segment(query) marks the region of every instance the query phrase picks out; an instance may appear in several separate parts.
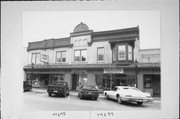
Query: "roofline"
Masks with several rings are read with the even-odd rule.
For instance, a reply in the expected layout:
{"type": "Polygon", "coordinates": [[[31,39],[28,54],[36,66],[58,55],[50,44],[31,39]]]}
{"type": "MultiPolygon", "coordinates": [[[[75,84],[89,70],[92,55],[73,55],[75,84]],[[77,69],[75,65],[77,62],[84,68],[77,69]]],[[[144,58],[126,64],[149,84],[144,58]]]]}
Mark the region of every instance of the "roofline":
{"type": "Polygon", "coordinates": [[[109,30],[105,31],[101,31],[93,32],[92,35],[95,35],[100,33],[104,34],[103,33],[111,32],[115,32],[118,31],[116,32],[123,31],[127,31],[131,29],[139,29],[139,26],[135,27],[133,27],[121,29],[109,30]]]}

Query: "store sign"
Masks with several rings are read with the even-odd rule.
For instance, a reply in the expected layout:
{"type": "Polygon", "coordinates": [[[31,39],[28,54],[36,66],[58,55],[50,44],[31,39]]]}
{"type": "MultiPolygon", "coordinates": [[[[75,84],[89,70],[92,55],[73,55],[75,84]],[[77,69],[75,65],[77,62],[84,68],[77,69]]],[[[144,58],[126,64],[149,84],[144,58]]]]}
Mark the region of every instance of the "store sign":
{"type": "Polygon", "coordinates": [[[115,69],[107,68],[108,69],[104,69],[104,73],[124,73],[124,69],[120,68],[119,69],[115,69]]]}

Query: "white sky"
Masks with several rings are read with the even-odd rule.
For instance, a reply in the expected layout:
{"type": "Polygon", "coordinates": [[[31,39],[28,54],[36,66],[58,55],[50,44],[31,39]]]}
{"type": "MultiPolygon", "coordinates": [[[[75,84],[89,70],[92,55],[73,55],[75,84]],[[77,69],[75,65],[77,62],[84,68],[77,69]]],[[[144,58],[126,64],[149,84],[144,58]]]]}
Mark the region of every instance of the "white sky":
{"type": "Polygon", "coordinates": [[[102,31],[120,29],[139,26],[140,32],[140,48],[143,49],[156,48],[160,48],[160,11],[152,10],[120,10],[114,11],[116,10],[112,10],[110,11],[47,11],[41,12],[37,11],[33,12],[24,12],[23,15],[23,47],[27,47],[29,41],[30,42],[37,41],[41,41],[45,39],[69,37],[70,35],[73,31],[75,27],[76,26],[81,22],[82,22],[88,25],[89,29],[94,31],[94,32],[98,31],[102,31]]]}

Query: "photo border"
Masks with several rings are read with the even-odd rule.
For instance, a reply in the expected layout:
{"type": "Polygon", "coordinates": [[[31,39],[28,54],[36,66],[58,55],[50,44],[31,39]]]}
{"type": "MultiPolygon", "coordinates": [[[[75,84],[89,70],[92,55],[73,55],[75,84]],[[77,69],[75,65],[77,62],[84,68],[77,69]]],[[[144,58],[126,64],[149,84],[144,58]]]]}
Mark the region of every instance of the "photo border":
{"type": "MultiPolygon", "coordinates": [[[[130,110],[126,111],[113,111],[109,110],[108,112],[113,112],[115,116],[111,118],[120,118],[124,119],[135,118],[178,118],[179,110],[179,54],[179,50],[178,52],[179,44],[179,26],[178,1],[172,1],[168,0],[160,1],[144,1],[140,0],[138,1],[134,0],[132,1],[80,1],[71,1],[73,2],[65,1],[34,1],[22,2],[24,1],[17,2],[15,1],[1,2],[1,16],[2,14],[1,23],[1,53],[2,57],[1,74],[1,94],[2,98],[1,103],[1,114],[4,119],[25,119],[32,118],[37,119],[41,118],[45,119],[56,118],[53,114],[62,112],[55,111],[37,112],[24,112],[22,109],[22,97],[23,90],[22,86],[23,72],[22,66],[23,67],[22,51],[23,37],[22,16],[24,11],[58,11],[87,10],[160,10],[161,18],[161,32],[161,74],[161,110],[139,111],[134,111],[130,110]]],[[[62,118],[67,118],[72,119],[76,118],[81,119],[85,119],[98,118],[97,115],[98,112],[106,112],[108,111],[64,111],[68,115],[62,118]]]]}

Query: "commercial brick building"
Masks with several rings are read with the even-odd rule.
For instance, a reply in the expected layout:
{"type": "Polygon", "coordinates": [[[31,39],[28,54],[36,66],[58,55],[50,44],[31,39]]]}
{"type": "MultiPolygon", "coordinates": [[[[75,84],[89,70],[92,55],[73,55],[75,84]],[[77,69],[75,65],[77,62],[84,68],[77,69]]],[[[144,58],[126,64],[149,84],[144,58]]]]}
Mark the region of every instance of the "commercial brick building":
{"type": "Polygon", "coordinates": [[[73,32],[71,33],[69,37],[54,39],[46,39],[42,41],[33,42],[29,42],[25,57],[26,61],[24,68],[25,80],[32,81],[33,87],[46,88],[50,81],[55,79],[59,80],[63,80],[68,82],[70,90],[75,90],[79,83],[83,84],[96,85],[103,91],[112,88],[117,85],[126,85],[137,86],[140,90],[149,92],[153,95],[160,95],[160,49],[152,49],[140,50],[139,26],[130,28],[113,30],[107,31],[102,31],[94,32],[93,30],[89,30],[89,28],[85,23],[80,23],[75,27],[73,32]]]}

